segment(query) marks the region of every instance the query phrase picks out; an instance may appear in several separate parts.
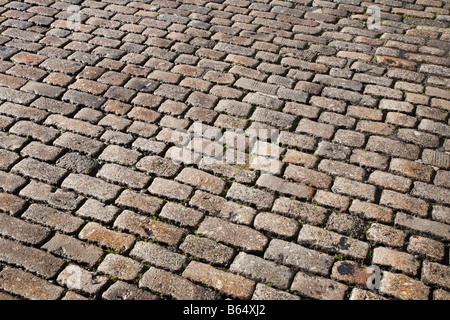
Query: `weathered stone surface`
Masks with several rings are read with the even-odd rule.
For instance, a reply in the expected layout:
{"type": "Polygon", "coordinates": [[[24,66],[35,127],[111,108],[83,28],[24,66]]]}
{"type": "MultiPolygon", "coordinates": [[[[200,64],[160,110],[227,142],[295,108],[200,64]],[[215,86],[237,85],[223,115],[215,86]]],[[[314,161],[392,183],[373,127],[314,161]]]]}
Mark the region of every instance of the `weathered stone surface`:
{"type": "Polygon", "coordinates": [[[449,0],[374,1],[381,10],[381,29],[370,26],[371,3],[358,0],[260,0],[100,1],[0,0],[0,299],[125,300],[189,299],[358,300],[405,299],[449,300],[448,243],[450,239],[450,61],[449,0]],[[381,289],[372,290],[366,281],[373,270],[368,264],[378,265],[383,273],[381,289]]]}

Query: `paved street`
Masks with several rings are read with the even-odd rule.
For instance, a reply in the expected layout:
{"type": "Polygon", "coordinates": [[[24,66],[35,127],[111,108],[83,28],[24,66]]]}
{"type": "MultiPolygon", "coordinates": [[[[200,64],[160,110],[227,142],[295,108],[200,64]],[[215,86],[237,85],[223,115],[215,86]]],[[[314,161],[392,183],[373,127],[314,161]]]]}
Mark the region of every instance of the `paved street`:
{"type": "Polygon", "coordinates": [[[18,299],[45,300],[155,300],[159,299],[194,300],[328,300],[450,300],[450,56],[450,0],[147,0],[30,0],[14,1],[0,0],[0,300],[18,299]]]}

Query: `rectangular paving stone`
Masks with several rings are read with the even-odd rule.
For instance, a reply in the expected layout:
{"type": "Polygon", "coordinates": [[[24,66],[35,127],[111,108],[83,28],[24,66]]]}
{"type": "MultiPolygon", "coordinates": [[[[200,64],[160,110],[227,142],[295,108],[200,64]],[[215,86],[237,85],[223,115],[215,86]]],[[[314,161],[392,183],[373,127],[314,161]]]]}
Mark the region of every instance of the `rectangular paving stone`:
{"type": "Polygon", "coordinates": [[[204,210],[215,216],[228,220],[232,222],[247,225],[251,225],[253,219],[256,214],[256,210],[250,207],[245,206],[225,199],[221,197],[204,192],[199,190],[195,192],[194,196],[190,200],[189,204],[202,210],[204,210]]]}
{"type": "Polygon", "coordinates": [[[323,253],[303,247],[294,243],[277,239],[272,239],[264,254],[264,258],[285,265],[289,267],[324,276],[327,276],[334,261],[333,257],[323,253]]]}
{"type": "Polygon", "coordinates": [[[395,220],[395,224],[404,228],[410,229],[414,231],[422,233],[448,241],[450,238],[450,226],[446,224],[435,221],[420,218],[416,217],[400,212],[396,216],[395,220]]]}
{"type": "Polygon", "coordinates": [[[299,229],[299,224],[296,220],[277,214],[269,212],[261,212],[256,216],[253,224],[256,229],[266,232],[266,233],[282,237],[287,239],[294,237],[299,229]]]}
{"type": "Polygon", "coordinates": [[[429,200],[435,201],[435,202],[450,205],[450,190],[446,188],[420,182],[415,182],[413,189],[411,192],[412,195],[420,197],[429,200]]]}
{"type": "Polygon", "coordinates": [[[70,75],[73,75],[80,71],[84,66],[82,63],[63,59],[57,58],[47,58],[40,66],[40,67],[53,72],[59,72],[66,73],[70,75]]]}
{"type": "Polygon", "coordinates": [[[178,174],[175,180],[193,186],[202,190],[210,192],[214,194],[219,194],[223,191],[225,187],[225,183],[223,180],[203,171],[192,168],[185,168],[178,174]]]}
{"type": "Polygon", "coordinates": [[[99,156],[99,160],[102,160],[115,163],[126,166],[132,166],[137,163],[137,162],[141,156],[140,152],[123,147],[115,145],[108,145],[99,156]]]}
{"type": "Polygon", "coordinates": [[[143,267],[142,264],[130,258],[117,254],[109,253],[105,258],[98,267],[98,271],[102,272],[111,276],[118,279],[126,281],[131,281],[136,278],[143,267]]]}
{"type": "Polygon", "coordinates": [[[26,120],[30,120],[34,121],[39,122],[45,119],[49,115],[46,111],[38,109],[33,107],[29,107],[22,105],[14,103],[8,102],[4,102],[0,107],[0,113],[16,118],[26,120]]]}
{"type": "Polygon", "coordinates": [[[63,101],[75,105],[80,106],[84,106],[89,107],[95,109],[99,109],[106,101],[106,99],[100,96],[95,95],[83,92],[68,89],[64,94],[62,98],[63,101]]]}
{"type": "Polygon", "coordinates": [[[31,93],[35,94],[39,96],[43,96],[51,98],[57,98],[62,95],[62,94],[65,90],[63,88],[43,83],[29,81],[26,85],[21,88],[22,91],[31,93]]]}
{"type": "Polygon", "coordinates": [[[234,182],[230,188],[227,193],[227,197],[236,200],[241,201],[255,205],[259,209],[270,209],[274,200],[274,196],[271,193],[254,188],[251,188],[241,184],[234,182]]]}
{"type": "Polygon", "coordinates": [[[53,128],[42,125],[37,124],[31,121],[18,121],[10,130],[10,132],[21,136],[30,137],[34,139],[38,140],[45,144],[49,143],[54,140],[59,136],[60,132],[53,128]]]}
{"type": "Polygon", "coordinates": [[[142,189],[146,187],[149,183],[151,179],[150,177],[146,175],[141,173],[116,164],[105,164],[100,170],[97,174],[97,177],[104,179],[111,182],[116,183],[127,186],[127,187],[137,189],[142,189]]]}
{"type": "Polygon", "coordinates": [[[105,287],[108,281],[108,277],[87,270],[74,264],[70,264],[60,273],[56,279],[57,283],[70,289],[85,294],[90,295],[94,295],[98,293],[101,289],[105,287]]]}
{"type": "Polygon", "coordinates": [[[257,107],[250,119],[251,120],[260,122],[268,124],[273,126],[279,128],[287,130],[291,129],[292,126],[295,120],[295,116],[280,112],[264,108],[257,107]]]}
{"type": "Polygon", "coordinates": [[[305,221],[309,223],[313,223],[321,225],[326,221],[327,217],[327,209],[320,206],[314,205],[296,200],[290,199],[286,197],[280,197],[275,200],[272,210],[273,212],[280,213],[287,216],[305,221]]]}
{"type": "Polygon", "coordinates": [[[9,88],[5,87],[0,87],[0,100],[3,100],[19,104],[28,105],[36,98],[36,95],[32,93],[24,92],[9,88]]]}
{"type": "Polygon", "coordinates": [[[25,206],[26,205],[26,201],[14,195],[7,193],[0,193],[0,210],[7,213],[11,215],[17,215],[25,206]]]}
{"type": "Polygon", "coordinates": [[[133,245],[135,241],[135,237],[131,235],[114,231],[104,227],[98,223],[94,222],[90,222],[86,224],[79,234],[80,239],[98,243],[100,245],[112,249],[121,253],[126,251],[133,245]]]}
{"type": "Polygon", "coordinates": [[[275,287],[281,289],[288,289],[293,273],[293,271],[289,268],[250,254],[241,251],[236,257],[230,267],[230,271],[240,274],[259,282],[270,283],[275,287]]]}
{"type": "Polygon", "coordinates": [[[76,134],[69,132],[65,132],[58,138],[54,141],[54,145],[76,151],[86,154],[90,156],[95,156],[100,153],[104,146],[101,142],[76,134]]]}
{"type": "Polygon", "coordinates": [[[151,267],[142,277],[139,283],[139,288],[146,288],[154,292],[180,300],[216,300],[219,296],[211,290],[197,285],[183,277],[154,267],[151,267]]]}
{"type": "Polygon", "coordinates": [[[339,177],[335,179],[335,180],[333,185],[331,189],[334,192],[360,198],[374,202],[375,200],[376,187],[363,183],[348,179],[339,177]]]}
{"type": "Polygon", "coordinates": [[[136,209],[140,212],[146,213],[147,214],[154,215],[157,213],[164,203],[164,201],[158,198],[145,194],[140,193],[130,190],[124,190],[120,195],[115,202],[115,204],[128,208],[136,209]]]}
{"type": "Polygon", "coordinates": [[[57,258],[46,252],[35,248],[26,246],[14,241],[0,238],[0,245],[2,249],[0,252],[0,261],[22,267],[26,270],[37,274],[46,279],[54,277],[63,267],[65,263],[62,259],[57,258]]]}
{"type": "Polygon", "coordinates": [[[338,253],[357,259],[365,259],[368,253],[369,248],[368,244],[359,240],[344,236],[334,232],[322,229],[321,228],[309,225],[304,225],[300,231],[298,238],[298,244],[304,245],[328,252],[333,253],[338,253]]]}
{"type": "Polygon", "coordinates": [[[0,187],[3,191],[13,193],[17,191],[26,184],[27,181],[23,178],[17,175],[15,175],[11,173],[7,173],[3,171],[0,171],[0,187]]]}
{"type": "Polygon", "coordinates": [[[3,236],[34,245],[38,244],[45,240],[50,234],[50,230],[46,228],[39,225],[35,224],[16,218],[15,218],[3,213],[0,213],[0,234],[3,236]]]}
{"type": "MultiPolygon", "coordinates": [[[[303,183],[296,183],[292,182],[267,174],[262,174],[256,183],[257,186],[269,189],[280,193],[289,194],[293,195],[299,198],[305,199],[309,199],[312,197],[313,191],[312,187],[306,186],[306,182],[300,181],[303,183]]],[[[292,178],[291,176],[284,174],[287,179],[292,178]]]]}
{"type": "Polygon", "coordinates": [[[33,178],[51,184],[58,184],[63,178],[67,172],[66,170],[31,158],[25,158],[17,164],[12,168],[12,172],[20,174],[30,178],[33,178]]]}
{"type": "Polygon", "coordinates": [[[76,174],[70,174],[63,182],[61,186],[64,188],[75,190],[75,191],[85,195],[94,197],[102,201],[111,201],[117,197],[121,189],[120,187],[111,184],[104,181],[100,179],[91,177],[86,175],[76,174]]]}
{"type": "Polygon", "coordinates": [[[222,243],[237,247],[249,252],[262,252],[264,249],[268,241],[267,237],[261,233],[249,227],[232,223],[221,219],[207,216],[200,225],[197,231],[197,233],[222,243]]]}
{"type": "Polygon", "coordinates": [[[99,259],[103,256],[103,250],[100,248],[91,244],[63,234],[57,233],[46,243],[41,248],[47,250],[56,255],[68,259],[73,260],[79,263],[84,264],[91,267],[95,265],[99,259]]]}
{"type": "Polygon", "coordinates": [[[308,274],[300,271],[295,276],[291,286],[290,290],[298,292],[302,295],[306,296],[310,298],[324,300],[343,300],[348,289],[348,286],[345,285],[336,281],[308,274]]]}
{"type": "Polygon", "coordinates": [[[68,115],[72,113],[76,110],[76,106],[72,104],[53,99],[48,98],[44,97],[40,97],[34,101],[31,105],[31,106],[39,109],[48,111],[54,113],[65,115],[68,115]]]}
{"type": "Polygon", "coordinates": [[[119,280],[112,285],[102,294],[102,298],[106,300],[158,300],[158,296],[153,294],[148,291],[139,289],[136,285],[133,285],[119,280]]]}
{"type": "Polygon", "coordinates": [[[110,205],[106,205],[94,199],[89,199],[76,211],[76,215],[84,218],[96,220],[107,223],[112,221],[116,215],[120,212],[120,209],[114,206],[110,205]]]}
{"type": "Polygon", "coordinates": [[[214,265],[224,266],[229,264],[234,256],[234,249],[233,249],[208,238],[193,236],[195,235],[188,235],[180,246],[180,249],[185,252],[202,260],[214,265]]]}
{"type": "Polygon", "coordinates": [[[73,233],[77,231],[84,223],[82,219],[74,216],[69,213],[60,211],[56,209],[39,204],[31,204],[28,208],[22,215],[22,217],[29,220],[49,227],[65,233],[73,233]]]}
{"type": "Polygon", "coordinates": [[[187,199],[191,194],[193,189],[189,186],[170,180],[159,178],[155,178],[152,183],[148,189],[151,193],[162,197],[166,197],[172,199],[180,200],[182,201],[187,199]]]}
{"type": "Polygon", "coordinates": [[[415,160],[418,159],[420,150],[418,146],[412,144],[408,144],[400,141],[382,137],[376,136],[370,136],[366,148],[371,151],[384,153],[395,157],[399,157],[411,160],[415,160]]]}
{"type": "Polygon", "coordinates": [[[388,190],[383,190],[380,200],[380,204],[396,209],[403,210],[410,212],[423,217],[427,217],[429,206],[427,202],[421,199],[415,198],[408,195],[388,190]]]}
{"type": "Polygon", "coordinates": [[[443,287],[448,290],[450,287],[449,274],[450,276],[450,266],[441,264],[434,262],[424,261],[422,271],[422,275],[421,280],[427,284],[432,285],[443,287]]]}
{"type": "Polygon", "coordinates": [[[420,281],[411,278],[405,275],[401,274],[384,271],[382,275],[381,284],[379,291],[380,293],[389,295],[402,300],[428,300],[430,288],[420,281]]]}
{"type": "Polygon", "coordinates": [[[64,288],[60,287],[32,274],[16,268],[6,267],[0,273],[0,288],[5,291],[25,298],[31,300],[56,300],[62,296],[64,292],[64,288]]]}
{"type": "MultiPolygon", "coordinates": [[[[311,185],[314,187],[327,189],[331,186],[332,182],[332,178],[329,176],[323,173],[306,168],[294,165],[289,165],[285,170],[284,177],[288,179],[303,183],[305,185],[311,185]]],[[[312,196],[312,191],[310,187],[309,196],[312,196]]]]}
{"type": "Polygon", "coordinates": [[[118,229],[127,231],[142,237],[150,239],[154,241],[165,243],[169,245],[177,245],[184,234],[183,229],[170,224],[155,220],[149,217],[145,216],[126,210],[124,210],[114,222],[114,227],[118,228],[118,229]]]}
{"type": "Polygon", "coordinates": [[[105,131],[102,127],[91,124],[87,122],[75,119],[71,119],[60,115],[51,115],[45,120],[44,124],[56,126],[57,128],[65,130],[72,131],[76,133],[86,135],[90,137],[98,137],[105,131]]]}
{"type": "Polygon", "coordinates": [[[249,299],[255,288],[255,282],[238,275],[220,270],[206,264],[194,261],[191,261],[183,273],[183,276],[191,280],[212,288],[227,296],[231,296],[240,299],[249,299]]]}
{"type": "Polygon", "coordinates": [[[406,274],[413,275],[417,275],[420,265],[420,261],[416,259],[413,255],[388,248],[378,247],[374,249],[372,264],[383,266],[387,266],[394,269],[394,270],[398,270],[406,274]]]}
{"type": "Polygon", "coordinates": [[[130,256],[133,258],[143,262],[144,263],[153,265],[156,267],[168,270],[174,272],[180,271],[187,259],[185,256],[178,253],[173,252],[159,245],[148,242],[138,241],[130,252],[130,256]]]}
{"type": "Polygon", "coordinates": [[[75,194],[71,192],[65,191],[61,189],[55,189],[50,185],[32,180],[27,186],[20,191],[20,195],[27,198],[40,202],[44,202],[48,204],[53,207],[63,210],[75,210],[84,198],[75,194]]]}
{"type": "MultiPolygon", "coordinates": [[[[20,156],[17,154],[8,150],[0,149],[0,169],[7,171],[9,171],[9,170],[15,162],[20,159],[20,156]]],[[[12,141],[7,141],[5,140],[9,138],[6,134],[2,137],[2,132],[0,132],[0,147],[6,147],[6,144],[11,142],[12,141]],[[2,142],[2,138],[6,138],[3,140],[2,142]],[[3,141],[3,146],[1,145],[2,143],[3,141]]],[[[16,136],[12,136],[14,140],[16,136]]],[[[22,140],[18,140],[16,141],[20,141],[22,140]]],[[[19,137],[16,138],[20,139],[19,137]]]]}

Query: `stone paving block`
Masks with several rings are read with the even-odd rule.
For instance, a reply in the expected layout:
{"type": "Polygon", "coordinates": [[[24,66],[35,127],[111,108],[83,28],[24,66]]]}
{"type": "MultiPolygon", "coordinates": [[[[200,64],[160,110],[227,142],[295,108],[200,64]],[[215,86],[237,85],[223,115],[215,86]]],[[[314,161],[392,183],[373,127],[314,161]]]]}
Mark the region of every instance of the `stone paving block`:
{"type": "Polygon", "coordinates": [[[136,286],[119,280],[112,285],[102,294],[102,298],[106,300],[157,300],[158,298],[157,296],[147,291],[140,289],[136,286]]]}
{"type": "Polygon", "coordinates": [[[409,229],[436,237],[447,241],[450,237],[450,227],[446,224],[426,219],[416,217],[400,212],[396,216],[395,220],[395,224],[402,227],[409,229]]]}
{"type": "Polygon", "coordinates": [[[64,288],[50,283],[41,278],[29,273],[16,268],[6,267],[0,273],[0,288],[6,291],[20,296],[30,300],[55,300],[61,297],[64,291],[64,288]]]}
{"type": "Polygon", "coordinates": [[[36,179],[51,184],[58,184],[66,175],[67,171],[61,168],[48,164],[44,162],[38,161],[31,158],[25,158],[20,162],[13,167],[11,171],[14,173],[17,173],[27,177],[36,179]]]}
{"type": "Polygon", "coordinates": [[[193,281],[201,283],[209,287],[211,287],[217,290],[221,293],[230,296],[243,299],[249,299],[254,290],[255,282],[238,275],[236,275],[230,272],[225,272],[203,263],[191,261],[183,273],[183,276],[193,281]]]}
{"type": "Polygon", "coordinates": [[[26,270],[35,273],[44,278],[47,279],[51,278],[57,275],[60,270],[64,267],[65,262],[62,260],[44,251],[31,247],[26,246],[14,241],[0,238],[0,242],[2,249],[0,253],[0,261],[22,267],[26,270]]]}
{"type": "Polygon", "coordinates": [[[300,245],[282,240],[276,239],[272,239],[264,254],[264,258],[290,267],[325,276],[327,276],[334,261],[334,258],[326,254],[300,246],[300,245]]]}
{"type": "Polygon", "coordinates": [[[389,295],[402,300],[427,300],[430,292],[430,288],[420,281],[415,280],[407,276],[400,274],[387,272],[385,271],[382,273],[383,277],[381,281],[381,285],[379,291],[380,293],[389,295]]]}
{"type": "Polygon", "coordinates": [[[427,216],[429,206],[427,202],[420,199],[416,198],[400,193],[388,190],[384,190],[381,195],[380,204],[394,208],[394,209],[405,210],[423,217],[427,216]]]}
{"type": "Polygon", "coordinates": [[[374,272],[368,267],[362,265],[353,261],[337,261],[334,265],[332,270],[331,277],[333,279],[351,284],[356,284],[362,287],[367,287],[368,281],[370,276],[372,276],[374,272]]]}
{"type": "Polygon", "coordinates": [[[175,179],[176,180],[184,183],[198,188],[202,190],[210,192],[214,194],[220,194],[223,190],[225,186],[225,182],[219,178],[213,176],[205,172],[199,170],[188,168],[184,168],[178,175],[175,179]]]}
{"type": "Polygon", "coordinates": [[[223,243],[238,247],[249,252],[262,252],[264,249],[268,241],[267,237],[261,233],[249,227],[232,223],[218,218],[209,217],[207,216],[200,225],[197,232],[199,234],[223,243]]]}
{"type": "Polygon", "coordinates": [[[170,180],[159,178],[155,178],[152,183],[148,189],[151,193],[162,197],[166,197],[170,199],[174,199],[182,201],[187,199],[191,195],[193,188],[187,185],[183,184],[170,180]]]}
{"type": "Polygon", "coordinates": [[[178,300],[214,300],[218,299],[218,295],[210,289],[206,289],[198,285],[197,285],[183,277],[154,267],[151,267],[143,276],[139,282],[139,288],[146,288],[154,292],[156,292],[165,296],[169,296],[178,300]]]}
{"type": "Polygon", "coordinates": [[[79,239],[86,240],[97,243],[101,246],[106,247],[118,252],[122,253],[128,250],[133,245],[135,241],[135,237],[131,235],[110,230],[95,222],[90,222],[86,224],[79,234],[79,239]]]}
{"type": "Polygon", "coordinates": [[[137,189],[142,189],[146,187],[149,183],[151,179],[150,177],[146,175],[141,173],[116,164],[105,164],[99,171],[96,177],[104,179],[107,181],[124,185],[130,188],[137,189]]]}
{"type": "Polygon", "coordinates": [[[178,271],[182,269],[183,265],[186,261],[186,257],[178,253],[171,252],[171,251],[161,246],[152,243],[139,241],[136,244],[130,253],[130,256],[133,258],[141,261],[155,266],[161,268],[171,271],[178,271]]]}
{"type": "Polygon", "coordinates": [[[25,207],[26,203],[26,201],[14,195],[7,193],[0,193],[0,210],[14,216],[18,214],[25,207]]]}
{"type": "Polygon", "coordinates": [[[367,243],[351,238],[339,234],[331,231],[321,229],[321,228],[309,225],[304,225],[300,231],[298,238],[298,242],[302,245],[315,248],[332,253],[338,253],[357,259],[364,259],[368,253],[369,247],[367,243]]]}
{"type": "Polygon", "coordinates": [[[393,268],[394,270],[398,270],[410,275],[417,275],[418,270],[420,266],[420,261],[418,260],[412,255],[408,253],[401,252],[391,249],[382,247],[378,247],[374,249],[373,257],[372,261],[375,265],[386,266],[393,268]]]}
{"type": "Polygon", "coordinates": [[[148,238],[154,241],[165,243],[169,245],[177,245],[184,234],[183,229],[160,221],[155,220],[145,216],[126,210],[124,210],[114,222],[114,227],[137,235],[140,237],[148,238]]]}
{"type": "Polygon", "coordinates": [[[300,300],[300,297],[297,296],[280,290],[275,289],[266,285],[258,283],[252,296],[252,300],[300,300]]]}
{"type": "Polygon", "coordinates": [[[268,192],[253,188],[250,188],[243,185],[235,182],[227,192],[227,197],[232,198],[230,199],[246,202],[255,205],[259,209],[269,209],[274,201],[274,196],[268,192]]]}
{"type": "Polygon", "coordinates": [[[373,202],[375,201],[376,188],[373,186],[352,180],[344,178],[339,177],[335,179],[335,180],[333,185],[331,189],[334,192],[343,194],[359,198],[373,202]]]}
{"type": "Polygon", "coordinates": [[[232,201],[228,201],[218,196],[214,195],[201,191],[196,191],[189,204],[200,209],[208,212],[215,216],[229,220],[236,223],[248,225],[252,223],[253,219],[256,214],[256,210],[250,207],[239,204],[232,201]]]}
{"type": "Polygon", "coordinates": [[[366,3],[358,0],[326,1],[297,0],[253,1],[91,1],[71,0],[67,3],[46,1],[0,1],[3,34],[0,38],[0,214],[2,240],[18,247],[17,251],[2,248],[6,258],[0,262],[0,298],[83,300],[228,299],[347,299],[354,300],[411,299],[449,300],[448,270],[450,149],[449,40],[449,6],[433,0],[422,0],[404,5],[381,1],[382,29],[365,28],[366,3]],[[367,289],[368,264],[377,262],[384,271],[380,291],[367,289]],[[45,269],[42,253],[63,264],[45,269]],[[13,281],[28,283],[19,288],[13,281]]]}
{"type": "Polygon", "coordinates": [[[41,247],[58,256],[68,259],[73,260],[91,267],[95,265],[98,260],[103,256],[103,250],[100,248],[90,244],[71,237],[63,234],[57,233],[46,243],[41,247]]]}
{"type": "Polygon", "coordinates": [[[52,141],[57,138],[59,134],[58,130],[39,125],[33,122],[25,121],[18,121],[10,130],[10,132],[16,134],[20,136],[30,137],[34,139],[38,140],[44,143],[48,143],[52,141]]]}
{"type": "Polygon", "coordinates": [[[431,260],[440,261],[444,258],[445,254],[445,245],[438,241],[424,237],[420,236],[411,236],[408,245],[407,249],[409,253],[419,256],[424,256],[431,260]]]}
{"type": "Polygon", "coordinates": [[[268,233],[287,238],[291,238],[294,237],[299,229],[299,223],[295,220],[275,214],[268,212],[262,212],[255,216],[254,227],[258,230],[260,230],[268,233]]]}
{"type": "Polygon", "coordinates": [[[69,189],[75,190],[75,191],[88,196],[92,196],[102,201],[111,201],[117,197],[119,192],[120,192],[121,188],[112,184],[107,183],[102,180],[85,175],[79,174],[71,174],[62,182],[62,187],[69,189]]]}
{"type": "Polygon", "coordinates": [[[100,275],[95,272],[88,271],[74,264],[70,264],[58,275],[57,279],[57,283],[68,288],[85,294],[92,295],[96,294],[105,287],[109,279],[105,276],[100,275]]]}
{"type": "Polygon", "coordinates": [[[291,286],[291,290],[297,292],[310,298],[318,299],[323,300],[343,300],[348,289],[348,286],[345,285],[333,280],[312,275],[302,272],[298,272],[295,277],[291,286]]]}
{"type": "Polygon", "coordinates": [[[323,224],[327,218],[327,209],[322,207],[284,197],[280,197],[275,200],[272,209],[273,211],[293,218],[300,219],[309,223],[323,224]]]}
{"type": "Polygon", "coordinates": [[[101,142],[77,134],[66,132],[63,134],[54,141],[54,145],[83,153],[89,156],[95,156],[100,153],[104,146],[101,142]]]}
{"type": "Polygon", "coordinates": [[[28,208],[23,214],[22,217],[27,219],[47,226],[65,233],[73,233],[79,229],[83,225],[84,221],[81,219],[73,216],[69,213],[65,212],[52,208],[38,204],[31,204],[28,208]]]}
{"type": "Polygon", "coordinates": [[[36,224],[21,220],[3,213],[0,213],[0,234],[7,237],[30,244],[35,245],[40,243],[46,239],[49,235],[49,229],[36,224]]]}
{"type": "Polygon", "coordinates": [[[230,267],[230,271],[255,280],[259,282],[270,283],[275,287],[281,289],[287,289],[293,275],[293,271],[286,267],[250,254],[240,252],[235,258],[230,267]]]}
{"type": "Polygon", "coordinates": [[[99,266],[97,271],[103,272],[109,275],[122,280],[130,281],[136,278],[142,269],[142,265],[138,262],[130,258],[126,257],[116,254],[108,254],[99,266]]]}
{"type": "Polygon", "coordinates": [[[3,171],[0,171],[0,187],[3,191],[13,193],[17,191],[21,188],[26,184],[26,180],[23,178],[17,175],[15,175],[11,173],[7,173],[3,171]]]}
{"type": "Polygon", "coordinates": [[[142,154],[139,152],[122,147],[114,145],[108,145],[103,151],[100,155],[98,159],[102,160],[115,163],[126,166],[131,166],[137,163],[142,154]]]}

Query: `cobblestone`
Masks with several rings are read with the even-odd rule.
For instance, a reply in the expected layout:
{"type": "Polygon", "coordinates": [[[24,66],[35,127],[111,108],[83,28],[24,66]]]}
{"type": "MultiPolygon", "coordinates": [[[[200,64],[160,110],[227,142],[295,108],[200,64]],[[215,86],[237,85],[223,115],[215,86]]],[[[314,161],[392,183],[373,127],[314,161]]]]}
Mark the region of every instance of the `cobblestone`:
{"type": "Polygon", "coordinates": [[[446,1],[422,0],[414,1],[294,0],[255,1],[235,0],[192,1],[178,0],[94,1],[0,0],[1,26],[0,55],[0,299],[125,300],[189,299],[360,300],[404,299],[449,300],[450,182],[449,7],[446,1]],[[381,286],[377,291],[366,288],[371,264],[382,268],[381,286]],[[381,27],[371,28],[370,5],[381,9],[381,27]]]}

